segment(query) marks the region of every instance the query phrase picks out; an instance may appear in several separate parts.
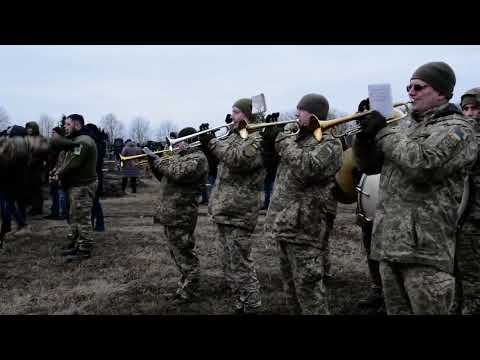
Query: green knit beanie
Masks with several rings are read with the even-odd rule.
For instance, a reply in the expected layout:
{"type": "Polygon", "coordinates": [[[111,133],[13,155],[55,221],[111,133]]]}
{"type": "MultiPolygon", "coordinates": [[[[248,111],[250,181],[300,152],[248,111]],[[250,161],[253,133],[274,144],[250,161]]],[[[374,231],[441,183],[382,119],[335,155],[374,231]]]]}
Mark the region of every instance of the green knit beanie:
{"type": "Polygon", "coordinates": [[[317,94],[308,94],[303,96],[297,105],[297,109],[304,110],[309,112],[317,116],[319,120],[323,120],[327,118],[328,113],[329,109],[329,104],[327,100],[324,96],[317,94]]]}
{"type": "Polygon", "coordinates": [[[444,62],[430,62],[419,67],[412,75],[411,80],[415,79],[419,79],[424,81],[437,91],[442,94],[444,94],[449,100],[453,95],[454,87],[456,83],[456,79],[455,74],[453,70],[449,65],[444,62]]]}
{"type": "Polygon", "coordinates": [[[251,119],[252,117],[252,100],[249,98],[244,98],[237,100],[233,105],[233,107],[236,107],[241,110],[240,111],[246,115],[248,119],[251,119]]]}

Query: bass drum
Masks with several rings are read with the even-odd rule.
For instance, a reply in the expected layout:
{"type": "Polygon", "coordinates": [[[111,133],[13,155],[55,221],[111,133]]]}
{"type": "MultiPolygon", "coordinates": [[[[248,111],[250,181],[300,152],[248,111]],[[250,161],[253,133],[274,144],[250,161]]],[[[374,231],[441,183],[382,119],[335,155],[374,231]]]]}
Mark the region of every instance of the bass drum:
{"type": "Polygon", "coordinates": [[[363,174],[358,185],[356,189],[358,193],[357,197],[358,205],[358,213],[357,215],[367,222],[371,222],[374,220],[376,208],[378,201],[379,188],[380,178],[380,174],[372,175],[366,176],[368,175],[363,174]]]}

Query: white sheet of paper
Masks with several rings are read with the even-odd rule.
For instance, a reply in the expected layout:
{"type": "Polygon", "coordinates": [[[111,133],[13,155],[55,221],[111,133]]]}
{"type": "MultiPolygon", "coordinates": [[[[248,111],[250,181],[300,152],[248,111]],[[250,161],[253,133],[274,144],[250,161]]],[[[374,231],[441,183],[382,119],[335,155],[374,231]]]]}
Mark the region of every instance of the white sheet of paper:
{"type": "Polygon", "coordinates": [[[252,114],[260,114],[266,112],[266,106],[265,97],[263,93],[260,94],[252,97],[252,114]]]}
{"type": "Polygon", "coordinates": [[[393,112],[393,102],[392,97],[391,88],[390,84],[372,84],[368,85],[368,89],[370,105],[370,109],[379,111],[383,116],[387,118],[392,116],[393,112]]]}

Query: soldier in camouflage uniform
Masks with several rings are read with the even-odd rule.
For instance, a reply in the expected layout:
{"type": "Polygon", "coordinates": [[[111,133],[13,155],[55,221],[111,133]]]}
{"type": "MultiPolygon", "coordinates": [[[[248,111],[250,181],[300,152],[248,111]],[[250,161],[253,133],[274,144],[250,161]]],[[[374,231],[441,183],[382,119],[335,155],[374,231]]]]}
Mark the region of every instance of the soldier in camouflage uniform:
{"type": "MultiPolygon", "coordinates": [[[[159,157],[147,148],[143,149],[149,156],[152,172],[161,183],[159,195],[158,207],[153,221],[163,225],[171,255],[181,275],[175,297],[180,300],[187,300],[194,296],[199,283],[199,260],[194,251],[195,243],[194,232],[197,221],[198,213],[197,197],[207,180],[208,170],[208,162],[206,157],[200,149],[188,148],[188,143],[192,142],[193,138],[179,144],[179,148],[174,155],[159,157]]],[[[177,136],[182,137],[193,134],[197,131],[190,127],[181,130],[177,136]]]]}
{"type": "Polygon", "coordinates": [[[409,129],[386,125],[386,119],[376,111],[361,121],[364,131],[356,136],[354,142],[354,151],[359,168],[368,175],[381,172],[378,203],[374,220],[371,258],[380,262],[380,271],[388,314],[448,314],[452,308],[455,290],[454,265],[457,214],[463,194],[464,180],[477,156],[477,146],[471,121],[464,117],[449,100],[452,96],[455,83],[455,74],[448,64],[441,62],[432,62],[419,67],[412,76],[407,91],[413,102],[411,116],[413,120],[409,129]]]}
{"type": "Polygon", "coordinates": [[[45,159],[48,155],[48,143],[45,138],[37,136],[26,136],[25,128],[15,125],[8,130],[6,136],[0,136],[0,186],[2,201],[4,205],[2,217],[5,223],[2,222],[0,237],[1,243],[8,232],[11,237],[31,236],[31,230],[25,221],[25,195],[28,184],[29,170],[29,164],[33,158],[38,159],[45,159]],[[18,223],[18,229],[13,233],[9,233],[11,230],[11,216],[14,215],[18,223]],[[10,212],[12,209],[18,212],[15,214],[10,212]]]}
{"type": "MultiPolygon", "coordinates": [[[[325,280],[326,261],[328,261],[328,237],[332,219],[328,216],[333,213],[335,176],[341,166],[342,156],[342,145],[340,140],[333,138],[329,131],[324,132],[320,143],[312,134],[319,127],[318,120],[326,119],[329,108],[328,102],[322,95],[308,94],[301,99],[297,106],[297,114],[300,124],[300,134],[292,136],[284,132],[277,135],[275,139],[275,147],[280,157],[280,161],[275,182],[276,184],[265,222],[265,234],[278,241],[280,249],[280,264],[287,303],[298,313],[307,314],[329,314],[328,296],[325,280]]],[[[263,137],[268,138],[268,130],[263,137]]]]}
{"type": "Polygon", "coordinates": [[[211,194],[209,205],[209,212],[217,225],[218,237],[224,248],[223,261],[224,274],[227,282],[235,298],[235,312],[238,314],[258,312],[261,305],[259,286],[254,262],[251,256],[252,244],[252,234],[256,225],[261,205],[261,192],[266,172],[263,165],[261,138],[257,133],[251,134],[246,140],[239,135],[238,126],[243,121],[254,122],[251,99],[240,99],[232,106],[233,129],[230,135],[222,140],[214,138],[213,134],[205,134],[200,137],[201,141],[219,161],[217,179],[211,194]]]}
{"type": "Polygon", "coordinates": [[[66,151],[64,162],[55,172],[51,178],[59,181],[65,190],[69,203],[70,232],[68,236],[69,243],[66,250],[62,253],[66,262],[79,261],[90,257],[94,242],[91,221],[91,211],[97,187],[96,165],[97,161],[97,150],[95,142],[84,128],[84,120],[82,116],[77,114],[72,114],[65,120],[65,138],[60,137],[51,140],[52,148],[66,151]]]}
{"type": "MultiPolygon", "coordinates": [[[[458,284],[457,289],[459,293],[457,295],[459,310],[462,314],[480,314],[480,156],[472,169],[470,175],[470,195],[469,200],[457,241],[457,251],[456,255],[458,275],[457,278],[458,284]]],[[[480,86],[466,92],[461,98],[461,106],[464,115],[473,119],[477,144],[480,144],[480,86]]]]}

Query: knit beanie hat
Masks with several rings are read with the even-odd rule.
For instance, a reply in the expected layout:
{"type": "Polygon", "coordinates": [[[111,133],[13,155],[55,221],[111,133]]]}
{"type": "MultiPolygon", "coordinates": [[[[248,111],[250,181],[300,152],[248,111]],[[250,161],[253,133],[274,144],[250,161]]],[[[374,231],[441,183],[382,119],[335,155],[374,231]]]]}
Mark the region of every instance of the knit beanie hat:
{"type": "Polygon", "coordinates": [[[249,98],[244,98],[237,100],[233,105],[233,107],[236,107],[247,116],[247,118],[251,119],[252,115],[252,100],[249,98]]]}
{"type": "Polygon", "coordinates": [[[415,79],[419,79],[424,81],[437,91],[442,94],[444,94],[449,100],[453,95],[454,87],[456,83],[456,79],[455,74],[453,70],[449,65],[444,62],[430,62],[419,67],[412,75],[411,80],[415,79]]]}
{"type": "Polygon", "coordinates": [[[324,96],[317,94],[308,94],[303,96],[297,106],[298,109],[307,111],[317,116],[319,120],[323,120],[327,118],[328,113],[329,109],[329,104],[327,100],[324,96]]]}

